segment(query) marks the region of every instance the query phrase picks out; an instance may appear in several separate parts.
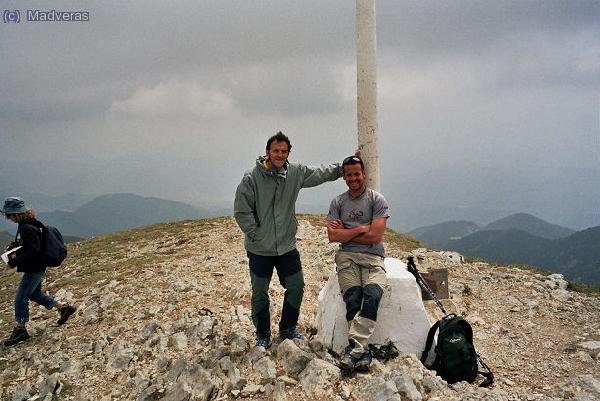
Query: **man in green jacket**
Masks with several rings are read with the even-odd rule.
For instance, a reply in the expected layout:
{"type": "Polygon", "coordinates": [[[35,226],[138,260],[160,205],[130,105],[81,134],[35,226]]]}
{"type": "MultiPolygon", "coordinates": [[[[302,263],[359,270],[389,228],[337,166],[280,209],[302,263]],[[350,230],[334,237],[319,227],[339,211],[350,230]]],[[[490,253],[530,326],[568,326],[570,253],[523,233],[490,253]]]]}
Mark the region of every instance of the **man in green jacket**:
{"type": "Polygon", "coordinates": [[[300,189],[319,185],[327,181],[334,181],[342,176],[342,169],[339,163],[326,166],[312,167],[296,163],[289,163],[287,159],[291,149],[289,138],[280,131],[267,141],[265,156],[258,157],[255,167],[246,172],[237,188],[234,206],[234,216],[239,226],[245,235],[245,248],[248,256],[252,289],[252,319],[256,329],[257,340],[255,345],[267,348],[271,345],[270,319],[268,290],[274,267],[285,291],[281,317],[279,324],[279,334],[282,339],[304,339],[303,334],[296,329],[304,288],[304,282],[299,253],[296,248],[297,221],[295,215],[295,205],[300,189]]]}

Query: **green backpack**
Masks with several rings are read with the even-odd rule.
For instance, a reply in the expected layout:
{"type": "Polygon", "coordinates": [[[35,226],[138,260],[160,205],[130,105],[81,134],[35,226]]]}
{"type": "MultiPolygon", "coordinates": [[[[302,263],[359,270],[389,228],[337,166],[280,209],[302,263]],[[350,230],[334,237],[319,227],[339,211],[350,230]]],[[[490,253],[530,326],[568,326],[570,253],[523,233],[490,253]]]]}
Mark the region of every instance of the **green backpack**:
{"type": "Polygon", "coordinates": [[[493,383],[493,374],[481,359],[475,350],[473,343],[473,331],[469,323],[460,316],[452,313],[443,318],[432,326],[428,334],[425,349],[421,357],[421,361],[424,365],[432,345],[435,332],[439,330],[438,335],[437,343],[434,349],[436,354],[432,365],[426,365],[427,368],[435,370],[440,377],[450,384],[453,384],[461,381],[474,382],[478,374],[482,374],[486,379],[480,386],[487,387],[493,383]],[[484,372],[479,371],[478,361],[488,371],[484,372]]]}

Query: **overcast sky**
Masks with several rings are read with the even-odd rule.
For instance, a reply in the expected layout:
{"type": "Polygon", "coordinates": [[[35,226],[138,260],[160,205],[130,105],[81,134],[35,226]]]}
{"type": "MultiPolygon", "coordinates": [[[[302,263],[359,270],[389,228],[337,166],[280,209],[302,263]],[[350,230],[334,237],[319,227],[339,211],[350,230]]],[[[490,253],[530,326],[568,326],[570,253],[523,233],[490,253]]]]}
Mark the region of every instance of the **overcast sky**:
{"type": "MultiPolygon", "coordinates": [[[[2,192],[20,191],[105,193],[130,192],[202,204],[230,204],[241,175],[264,150],[266,139],[280,129],[289,135],[294,145],[290,160],[316,164],[342,160],[356,148],[355,2],[351,0],[305,1],[261,1],[2,1],[2,10],[20,10],[22,22],[0,24],[0,179],[2,192]],[[27,10],[89,11],[89,22],[26,22],[27,10]]],[[[390,202],[396,226],[407,229],[461,216],[457,209],[474,213],[474,220],[514,212],[530,212],[549,221],[578,229],[600,224],[600,1],[422,1],[378,0],[377,9],[379,135],[382,190],[390,202]]],[[[309,209],[326,211],[331,197],[345,189],[343,181],[307,191],[299,201],[309,209]]]]}

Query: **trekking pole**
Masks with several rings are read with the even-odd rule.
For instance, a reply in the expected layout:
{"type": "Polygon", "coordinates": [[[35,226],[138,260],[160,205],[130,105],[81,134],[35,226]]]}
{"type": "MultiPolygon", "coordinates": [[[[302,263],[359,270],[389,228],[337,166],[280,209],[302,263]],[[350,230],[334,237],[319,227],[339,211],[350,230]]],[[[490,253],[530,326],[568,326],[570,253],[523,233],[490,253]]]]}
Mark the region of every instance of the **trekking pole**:
{"type": "Polygon", "coordinates": [[[427,284],[422,276],[416,267],[413,256],[409,256],[408,259],[407,269],[410,273],[414,275],[416,280],[418,284],[430,297],[430,298],[434,300],[438,307],[440,308],[444,315],[448,314],[441,302],[427,284]]]}

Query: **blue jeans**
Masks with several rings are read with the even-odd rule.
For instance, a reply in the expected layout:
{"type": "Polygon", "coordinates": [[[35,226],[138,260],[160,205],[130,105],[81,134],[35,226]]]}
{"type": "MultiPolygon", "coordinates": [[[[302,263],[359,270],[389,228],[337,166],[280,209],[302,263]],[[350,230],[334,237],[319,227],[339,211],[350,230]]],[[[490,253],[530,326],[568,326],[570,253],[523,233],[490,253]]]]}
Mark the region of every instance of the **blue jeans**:
{"type": "Polygon", "coordinates": [[[47,309],[51,309],[58,303],[52,297],[42,292],[42,283],[45,273],[44,271],[40,272],[25,272],[18,287],[15,298],[15,318],[17,323],[23,324],[29,321],[29,300],[33,301],[43,306],[47,309]]]}

